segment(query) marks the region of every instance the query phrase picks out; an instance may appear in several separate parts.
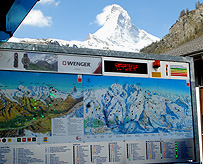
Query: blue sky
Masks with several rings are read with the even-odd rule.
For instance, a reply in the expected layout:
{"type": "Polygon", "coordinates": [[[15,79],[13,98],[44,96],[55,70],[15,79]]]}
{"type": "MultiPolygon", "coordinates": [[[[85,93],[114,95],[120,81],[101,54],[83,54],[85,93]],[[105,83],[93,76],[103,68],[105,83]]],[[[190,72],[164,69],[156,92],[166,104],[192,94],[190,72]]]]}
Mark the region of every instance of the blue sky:
{"type": "MultiPolygon", "coordinates": [[[[143,29],[153,35],[157,37],[161,38],[169,32],[169,29],[178,19],[181,10],[188,8],[190,11],[195,9],[195,3],[199,0],[72,0],[74,1],[66,0],[40,0],[35,6],[32,11],[29,15],[17,30],[13,37],[22,38],[51,38],[67,40],[67,41],[74,40],[84,41],[90,32],[92,34],[102,27],[96,23],[96,16],[101,13],[104,7],[113,4],[117,4],[124,8],[128,13],[132,19],[132,23],[140,29],[143,29]]],[[[203,0],[200,0],[201,4],[203,0]]]]}

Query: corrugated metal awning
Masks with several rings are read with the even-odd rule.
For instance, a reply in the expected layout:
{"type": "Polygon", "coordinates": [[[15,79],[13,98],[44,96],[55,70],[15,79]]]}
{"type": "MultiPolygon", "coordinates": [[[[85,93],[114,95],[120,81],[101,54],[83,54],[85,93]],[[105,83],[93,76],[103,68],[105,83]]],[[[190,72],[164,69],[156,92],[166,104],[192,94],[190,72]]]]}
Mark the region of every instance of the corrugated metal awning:
{"type": "Polygon", "coordinates": [[[34,6],[38,0],[7,0],[5,1],[1,1],[0,4],[0,42],[6,42],[13,34],[19,26],[23,20],[30,11],[34,6]]]}

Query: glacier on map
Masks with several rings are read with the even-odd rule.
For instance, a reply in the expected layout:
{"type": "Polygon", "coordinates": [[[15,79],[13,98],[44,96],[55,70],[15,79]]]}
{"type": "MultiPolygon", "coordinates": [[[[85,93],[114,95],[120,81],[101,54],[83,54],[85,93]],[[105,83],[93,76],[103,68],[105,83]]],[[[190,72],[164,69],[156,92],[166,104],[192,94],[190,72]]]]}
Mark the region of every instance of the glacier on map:
{"type": "Polygon", "coordinates": [[[95,89],[86,89],[84,94],[85,116],[85,123],[84,121],[85,133],[86,135],[105,134],[126,134],[149,133],[160,133],[183,132],[188,132],[192,131],[192,117],[191,100],[188,95],[178,95],[169,93],[155,92],[148,89],[144,88],[140,85],[132,84],[123,84],[115,83],[107,88],[95,89]]]}

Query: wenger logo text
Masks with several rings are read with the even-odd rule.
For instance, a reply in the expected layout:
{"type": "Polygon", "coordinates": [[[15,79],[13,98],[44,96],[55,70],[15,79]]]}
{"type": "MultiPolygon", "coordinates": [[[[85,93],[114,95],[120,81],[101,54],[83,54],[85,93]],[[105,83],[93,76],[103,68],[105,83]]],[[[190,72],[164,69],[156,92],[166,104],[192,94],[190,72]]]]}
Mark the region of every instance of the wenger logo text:
{"type": "Polygon", "coordinates": [[[91,64],[92,63],[87,62],[83,62],[69,61],[63,61],[62,63],[63,65],[74,66],[78,66],[87,67],[91,67],[90,63],[91,64]]]}

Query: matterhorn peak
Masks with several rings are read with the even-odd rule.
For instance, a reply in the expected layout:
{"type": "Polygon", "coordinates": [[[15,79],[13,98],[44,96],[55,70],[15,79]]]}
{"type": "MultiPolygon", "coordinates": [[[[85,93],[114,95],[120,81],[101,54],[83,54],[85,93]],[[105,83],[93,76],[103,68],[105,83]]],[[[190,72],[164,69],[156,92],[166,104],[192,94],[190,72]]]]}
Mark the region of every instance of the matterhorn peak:
{"type": "MultiPolygon", "coordinates": [[[[97,16],[96,18],[99,25],[103,25],[103,27],[97,31],[94,35],[100,37],[105,36],[103,37],[107,37],[114,38],[114,35],[118,35],[119,34],[121,38],[122,37],[120,34],[124,34],[128,31],[124,32],[123,30],[131,30],[132,26],[132,22],[130,17],[127,12],[121,6],[114,4],[112,5],[110,5],[104,8],[102,13],[98,15],[97,16]]],[[[117,39],[116,37],[115,39],[117,39]]]]}
{"type": "Polygon", "coordinates": [[[86,40],[87,44],[99,49],[107,49],[125,51],[130,51],[139,52],[140,49],[160,39],[149,34],[143,30],[138,29],[135,25],[132,24],[132,21],[128,13],[120,6],[116,4],[114,4],[105,7],[102,13],[98,14],[96,18],[96,22],[101,26],[102,26],[98,31],[93,34],[89,34],[86,40]]]}
{"type": "Polygon", "coordinates": [[[97,18],[97,23],[102,26],[103,25],[104,25],[110,21],[114,21],[112,22],[117,24],[119,23],[123,23],[125,22],[120,22],[120,19],[118,18],[122,18],[131,22],[131,20],[127,12],[128,11],[126,11],[120,6],[116,4],[114,4],[112,5],[106,6],[103,10],[103,12],[102,13],[97,15],[96,20],[97,18]]]}

